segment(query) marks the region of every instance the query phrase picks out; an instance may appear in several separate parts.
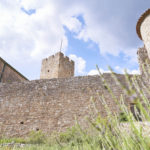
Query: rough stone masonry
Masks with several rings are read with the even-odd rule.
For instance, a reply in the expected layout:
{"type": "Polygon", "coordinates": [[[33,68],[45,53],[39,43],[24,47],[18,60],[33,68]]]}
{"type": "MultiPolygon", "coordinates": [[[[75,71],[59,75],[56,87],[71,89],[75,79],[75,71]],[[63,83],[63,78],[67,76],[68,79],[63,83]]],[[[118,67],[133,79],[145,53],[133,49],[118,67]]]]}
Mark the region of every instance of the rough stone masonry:
{"type": "MultiPolygon", "coordinates": [[[[69,127],[74,126],[76,116],[80,124],[84,126],[85,116],[90,115],[91,97],[93,97],[96,101],[96,105],[101,115],[105,116],[106,113],[99,96],[104,95],[109,107],[110,107],[113,112],[118,112],[117,107],[115,102],[109,93],[107,89],[99,76],[84,76],[82,77],[74,77],[66,78],[50,79],[30,81],[20,82],[15,82],[9,85],[5,83],[0,84],[0,133],[9,136],[18,136],[27,135],[31,131],[41,130],[46,133],[51,133],[54,131],[62,131],[69,127]]],[[[121,94],[123,94],[122,90],[111,77],[111,74],[104,74],[105,79],[106,79],[114,93],[119,100],[121,94]]],[[[120,81],[125,81],[124,75],[117,75],[120,81]]]]}
{"type": "Polygon", "coordinates": [[[59,78],[65,78],[74,76],[74,61],[70,60],[69,59],[66,55],[66,58],[63,53],[59,52],[54,55],[50,56],[49,58],[43,59],[42,63],[40,79],[44,79],[59,78]]]}
{"type": "MultiPolygon", "coordinates": [[[[8,65],[9,71],[5,72],[6,75],[4,77],[4,64],[0,61],[1,76],[3,79],[3,83],[0,83],[0,134],[10,137],[11,136],[23,136],[27,135],[30,131],[34,131],[41,130],[46,133],[51,133],[55,131],[62,131],[69,127],[73,126],[75,122],[76,117],[82,126],[86,126],[85,121],[85,117],[91,115],[90,110],[94,108],[91,104],[91,100],[95,100],[96,107],[102,116],[106,116],[107,114],[104,107],[103,102],[100,97],[103,95],[108,105],[113,112],[120,112],[116,104],[103,81],[99,76],[91,76],[73,77],[74,73],[74,62],[70,60],[61,53],[60,52],[55,55],[43,60],[42,64],[41,73],[41,79],[39,80],[29,81],[23,76],[8,65]],[[11,79],[11,82],[7,82],[7,81],[11,79]]],[[[139,60],[141,73],[143,73],[142,66],[145,62],[145,58],[149,60],[148,52],[149,46],[149,38],[145,37],[150,35],[143,32],[150,32],[150,29],[147,28],[148,22],[146,18],[150,16],[150,11],[146,11],[146,13],[144,13],[144,17],[140,18],[137,24],[137,31],[138,35],[144,40],[145,47],[138,49],[138,58],[139,60]],[[141,23],[145,21],[147,22],[142,25],[141,23]]],[[[130,105],[131,101],[130,97],[127,97],[111,75],[107,73],[108,74],[103,74],[104,78],[112,90],[119,102],[121,96],[123,96],[127,105],[130,105]]],[[[127,88],[127,83],[124,75],[116,74],[117,77],[122,84],[127,88]]]]}

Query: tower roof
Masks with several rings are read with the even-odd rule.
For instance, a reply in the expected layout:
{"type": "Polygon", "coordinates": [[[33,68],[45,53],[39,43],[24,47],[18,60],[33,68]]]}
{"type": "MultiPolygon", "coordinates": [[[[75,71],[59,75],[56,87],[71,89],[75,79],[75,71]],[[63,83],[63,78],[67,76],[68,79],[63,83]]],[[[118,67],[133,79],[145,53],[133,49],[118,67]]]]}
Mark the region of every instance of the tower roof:
{"type": "Polygon", "coordinates": [[[136,31],[140,39],[142,40],[142,38],[140,28],[142,23],[149,14],[150,16],[150,9],[149,9],[143,13],[139,19],[136,26],[136,31]]]}

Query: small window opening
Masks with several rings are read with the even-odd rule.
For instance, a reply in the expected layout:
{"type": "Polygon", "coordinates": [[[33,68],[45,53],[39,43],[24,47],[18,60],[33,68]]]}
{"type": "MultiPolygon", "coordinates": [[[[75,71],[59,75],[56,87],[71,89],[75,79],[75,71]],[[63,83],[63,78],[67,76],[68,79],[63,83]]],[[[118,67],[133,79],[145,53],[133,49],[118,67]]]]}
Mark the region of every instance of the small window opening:
{"type": "Polygon", "coordinates": [[[23,120],[22,122],[21,120],[20,124],[24,124],[23,120]]]}
{"type": "Polygon", "coordinates": [[[36,128],[36,131],[39,131],[39,128],[36,128]]]}

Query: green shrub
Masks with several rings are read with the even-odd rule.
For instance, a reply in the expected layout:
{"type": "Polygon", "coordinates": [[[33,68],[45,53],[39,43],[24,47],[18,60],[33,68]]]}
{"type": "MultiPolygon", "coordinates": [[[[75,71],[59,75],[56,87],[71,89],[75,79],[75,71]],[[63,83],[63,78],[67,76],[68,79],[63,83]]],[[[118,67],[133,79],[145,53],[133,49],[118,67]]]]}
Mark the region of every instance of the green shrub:
{"type": "Polygon", "coordinates": [[[59,133],[58,138],[57,136],[57,140],[58,140],[62,143],[67,143],[73,141],[75,138],[77,141],[77,142],[81,141],[80,136],[80,134],[77,127],[73,126],[75,127],[69,128],[64,132],[59,133]]]}
{"type": "MultiPolygon", "coordinates": [[[[69,129],[64,132],[58,133],[54,136],[49,137],[44,135],[41,131],[31,132],[29,137],[27,141],[32,144],[42,144],[44,145],[32,146],[26,149],[35,150],[150,150],[150,134],[149,136],[150,131],[146,130],[144,135],[143,125],[139,129],[136,125],[139,123],[134,116],[127,107],[122,96],[119,96],[122,98],[118,99],[116,98],[109,86],[101,74],[99,74],[107,88],[108,92],[112,97],[112,101],[114,101],[119,108],[121,113],[119,115],[112,113],[103,96],[99,96],[100,101],[104,103],[104,107],[106,108],[107,116],[106,118],[101,117],[98,113],[89,119],[89,123],[91,126],[85,130],[78,125],[69,129]],[[121,127],[121,125],[128,125],[125,127],[121,127]],[[48,142],[50,139],[50,146],[48,142]],[[116,102],[121,102],[120,104],[116,102]]],[[[149,101],[142,90],[143,90],[140,85],[138,85],[139,81],[142,82],[140,77],[133,76],[133,78],[129,77],[126,73],[126,81],[128,85],[128,88],[122,85],[115,76],[112,72],[112,76],[123,91],[128,97],[133,98],[131,102],[136,102],[136,106],[140,111],[140,116],[142,120],[149,122],[150,120],[150,106],[149,101]],[[138,93],[139,95],[134,96],[138,93]]],[[[146,91],[150,93],[150,89],[148,86],[146,91]]],[[[20,150],[18,149],[12,149],[15,150],[20,150]]],[[[5,138],[5,142],[7,141],[5,138]]],[[[2,141],[1,139],[1,143],[3,143],[2,141]]]]}
{"type": "Polygon", "coordinates": [[[23,143],[23,144],[27,142],[25,138],[8,138],[4,137],[6,138],[2,137],[4,138],[0,138],[0,144],[7,143],[23,143]]]}
{"type": "Polygon", "coordinates": [[[32,131],[29,135],[29,137],[27,141],[28,143],[33,144],[42,144],[46,143],[46,139],[47,139],[45,134],[43,133],[41,132],[43,131],[32,131]]]}
{"type": "Polygon", "coordinates": [[[122,122],[128,122],[128,119],[127,114],[126,114],[123,112],[122,111],[119,115],[119,121],[122,122]]]}

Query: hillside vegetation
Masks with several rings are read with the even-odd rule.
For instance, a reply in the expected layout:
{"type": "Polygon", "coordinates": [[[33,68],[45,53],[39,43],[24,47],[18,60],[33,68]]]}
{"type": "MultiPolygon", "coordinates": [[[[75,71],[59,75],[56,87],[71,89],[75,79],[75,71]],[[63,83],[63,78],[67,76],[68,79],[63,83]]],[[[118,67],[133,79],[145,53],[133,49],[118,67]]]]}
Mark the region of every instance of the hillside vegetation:
{"type": "MultiPolygon", "coordinates": [[[[124,92],[126,94],[131,97],[132,102],[134,105],[134,113],[130,111],[129,107],[124,104],[124,99],[122,95],[120,95],[120,99],[116,99],[112,91],[107,83],[104,79],[102,74],[100,72],[100,78],[102,78],[104,83],[107,88],[108,92],[112,95],[112,100],[114,100],[120,109],[120,114],[115,114],[111,112],[102,94],[99,97],[100,101],[103,101],[103,104],[107,112],[107,118],[102,118],[95,106],[94,114],[97,113],[91,118],[87,118],[88,128],[84,129],[79,125],[77,119],[75,126],[61,133],[54,133],[51,135],[46,135],[41,131],[31,132],[29,136],[25,138],[15,138],[9,139],[5,137],[1,137],[0,142],[0,149],[9,150],[150,150],[150,135],[147,126],[149,126],[150,116],[150,103],[148,99],[140,85],[143,84],[148,94],[150,92],[150,88],[144,84],[140,76],[136,76],[130,78],[126,72],[126,80],[128,84],[128,88],[126,88],[122,85],[120,83],[117,79],[114,73],[112,71],[112,76],[120,86],[124,92]]],[[[148,80],[149,74],[147,72],[144,74],[145,80],[149,81],[148,80]]],[[[94,101],[92,101],[91,105],[94,105],[94,101]]]]}

